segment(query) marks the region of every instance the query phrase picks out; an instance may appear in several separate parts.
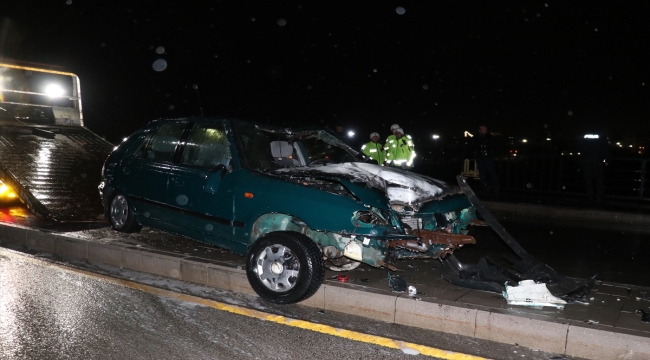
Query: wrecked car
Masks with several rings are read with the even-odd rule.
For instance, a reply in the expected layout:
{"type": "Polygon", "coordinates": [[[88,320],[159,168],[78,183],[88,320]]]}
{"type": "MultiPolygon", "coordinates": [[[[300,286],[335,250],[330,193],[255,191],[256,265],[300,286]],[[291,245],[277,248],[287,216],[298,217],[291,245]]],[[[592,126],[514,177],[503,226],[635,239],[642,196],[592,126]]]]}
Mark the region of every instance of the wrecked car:
{"type": "MultiPolygon", "coordinates": [[[[106,160],[99,188],[107,218],[114,230],[125,232],[139,231],[143,225],[175,233],[247,256],[246,271],[251,287],[264,299],[275,303],[288,304],[305,300],[315,293],[323,281],[325,268],[337,271],[349,271],[364,263],[374,267],[391,268],[390,261],[397,259],[414,258],[453,259],[452,253],[464,245],[475,243],[475,239],[468,235],[468,226],[484,224],[475,217],[475,208],[459,187],[415,173],[368,163],[361,154],[344,143],[335,134],[324,128],[291,129],[229,119],[190,118],[153,121],[124,140],[106,160]]],[[[464,269],[455,259],[448,267],[448,280],[466,286],[481,278],[480,269],[464,269]]],[[[493,291],[506,289],[500,277],[496,286],[493,291]]]]}

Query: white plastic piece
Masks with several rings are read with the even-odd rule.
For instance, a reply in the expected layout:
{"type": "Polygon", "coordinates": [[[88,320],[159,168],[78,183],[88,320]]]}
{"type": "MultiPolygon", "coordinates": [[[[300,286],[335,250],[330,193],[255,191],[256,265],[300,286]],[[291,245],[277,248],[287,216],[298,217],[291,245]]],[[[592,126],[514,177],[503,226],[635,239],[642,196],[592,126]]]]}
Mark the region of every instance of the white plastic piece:
{"type": "Polygon", "coordinates": [[[567,302],[552,295],[547,288],[545,283],[537,283],[533,280],[523,280],[516,286],[510,286],[506,283],[506,291],[502,292],[504,297],[509,305],[519,305],[537,307],[547,306],[562,309],[567,302]]]}
{"type": "Polygon", "coordinates": [[[409,286],[408,289],[408,294],[411,296],[415,296],[417,294],[417,290],[416,287],[412,286],[409,286]]]}
{"type": "Polygon", "coordinates": [[[344,251],[344,256],[345,256],[354,260],[361,261],[363,260],[363,254],[362,256],[363,251],[362,246],[357,243],[353,241],[351,241],[345,246],[344,251]]]}

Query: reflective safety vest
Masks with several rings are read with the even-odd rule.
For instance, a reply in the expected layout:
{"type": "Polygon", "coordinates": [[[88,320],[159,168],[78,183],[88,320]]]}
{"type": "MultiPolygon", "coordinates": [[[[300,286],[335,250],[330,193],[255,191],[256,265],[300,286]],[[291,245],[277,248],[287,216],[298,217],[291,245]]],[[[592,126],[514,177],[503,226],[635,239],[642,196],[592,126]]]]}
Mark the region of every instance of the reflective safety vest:
{"type": "Polygon", "coordinates": [[[388,144],[392,142],[390,141],[395,141],[396,139],[395,135],[393,133],[386,138],[385,146],[384,144],[384,150],[386,154],[388,154],[389,148],[388,144]]]}
{"type": "Polygon", "coordinates": [[[406,166],[411,167],[416,154],[414,150],[414,144],[411,137],[409,135],[405,135],[398,139],[393,136],[389,136],[385,145],[387,161],[392,165],[397,166],[401,166],[405,164],[406,166]]]}
{"type": "Polygon", "coordinates": [[[386,159],[384,148],[380,143],[375,143],[371,141],[362,146],[361,149],[364,154],[378,162],[378,164],[383,166],[386,159]]]}

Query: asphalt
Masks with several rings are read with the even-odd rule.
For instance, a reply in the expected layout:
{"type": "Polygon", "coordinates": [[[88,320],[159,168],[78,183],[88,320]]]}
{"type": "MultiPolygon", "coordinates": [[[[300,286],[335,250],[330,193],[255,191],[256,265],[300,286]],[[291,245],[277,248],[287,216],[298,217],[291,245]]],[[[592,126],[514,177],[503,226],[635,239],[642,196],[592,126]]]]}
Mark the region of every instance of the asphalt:
{"type": "MultiPolygon", "coordinates": [[[[472,338],[483,339],[587,359],[650,359],[650,324],[642,321],[636,310],[650,311],[650,288],[609,282],[598,282],[590,295],[588,304],[567,304],[564,309],[511,306],[498,294],[458,287],[448,283],[440,277],[439,263],[432,259],[400,262],[400,274],[409,284],[417,288],[418,294],[414,296],[392,292],[387,284],[386,271],[363,266],[346,273],[349,277],[347,282],[338,281],[336,273],[328,271],[324,283],[316,294],[301,304],[321,309],[472,338]]],[[[24,249],[55,254],[68,258],[110,265],[241,293],[255,295],[246,278],[244,258],[240,256],[208,246],[185,240],[173,235],[144,228],[143,233],[124,235],[116,233],[104,226],[77,231],[60,231],[0,223],[0,245],[14,249],[24,249]]],[[[650,215],[607,209],[484,201],[489,210],[506,211],[519,214],[638,224],[650,223],[650,215]]]]}

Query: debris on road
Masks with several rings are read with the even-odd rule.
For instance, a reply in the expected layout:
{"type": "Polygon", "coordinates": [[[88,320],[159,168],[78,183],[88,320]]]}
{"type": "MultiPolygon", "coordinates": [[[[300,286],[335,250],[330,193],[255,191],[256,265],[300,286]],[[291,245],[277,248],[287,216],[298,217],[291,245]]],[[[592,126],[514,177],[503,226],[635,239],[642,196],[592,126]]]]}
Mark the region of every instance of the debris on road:
{"type": "Polygon", "coordinates": [[[646,311],[642,309],[639,309],[634,312],[638,315],[641,315],[641,318],[642,322],[646,323],[650,323],[650,312],[646,311]]]}
{"type": "Polygon", "coordinates": [[[388,272],[388,283],[393,292],[399,292],[401,293],[406,291],[407,289],[407,284],[405,280],[399,275],[392,275],[388,272]]]}
{"type": "Polygon", "coordinates": [[[505,285],[506,289],[503,293],[503,295],[509,305],[519,305],[537,307],[541,307],[546,306],[555,307],[562,310],[567,302],[557,297],[553,296],[547,288],[545,283],[537,283],[533,280],[524,280],[519,282],[517,286],[510,286],[507,282],[505,285]]]}

